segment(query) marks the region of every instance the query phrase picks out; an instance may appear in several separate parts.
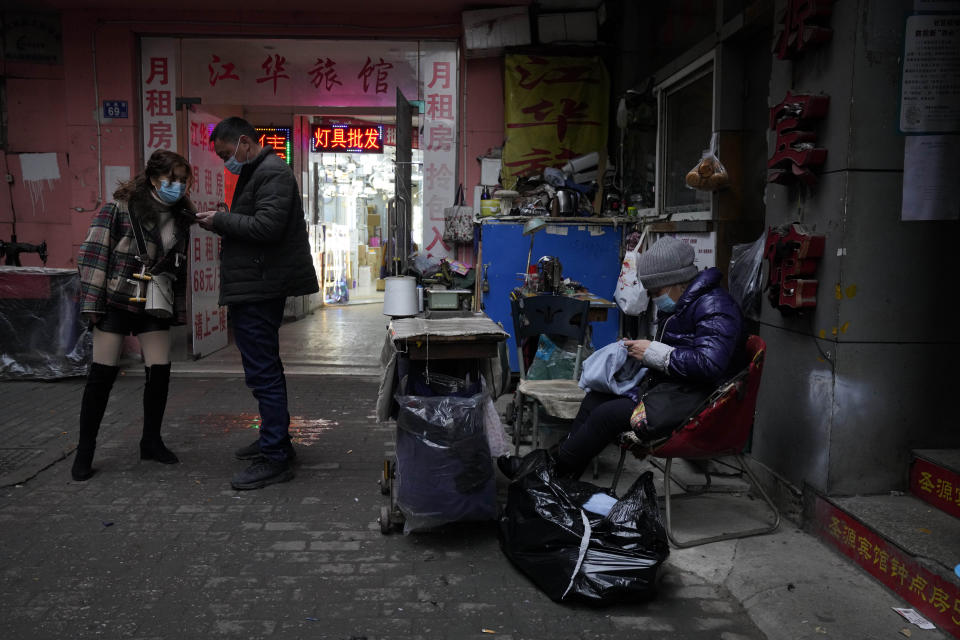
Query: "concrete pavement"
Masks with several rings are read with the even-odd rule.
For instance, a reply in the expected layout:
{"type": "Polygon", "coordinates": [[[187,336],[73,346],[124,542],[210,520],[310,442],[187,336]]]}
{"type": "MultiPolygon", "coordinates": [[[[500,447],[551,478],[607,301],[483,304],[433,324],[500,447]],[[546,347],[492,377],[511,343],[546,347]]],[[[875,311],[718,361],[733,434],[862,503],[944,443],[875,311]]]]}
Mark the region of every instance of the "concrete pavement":
{"type": "MultiPolygon", "coordinates": [[[[384,457],[394,450],[394,426],[375,424],[376,368],[384,323],[377,306],[326,309],[280,330],[288,368],[293,433],[299,454],[296,480],[257,491],[231,491],[228,478],[245,464],[232,459],[231,451],[255,438],[256,404],[243,384],[234,348],[201,362],[175,361],[164,437],[183,462],[170,467],[137,460],[143,370],[135,366],[119,378],[105,418],[95,463],[100,472],[87,483],[73,483],[68,475],[72,457],[62,455],[73,447],[82,380],[0,383],[0,437],[0,599],[4,638],[481,638],[707,638],[724,640],[822,638],[903,638],[899,631],[909,627],[913,638],[944,638],[940,633],[911,627],[889,608],[901,603],[875,582],[788,521],[773,535],[673,551],[663,568],[660,594],[651,602],[600,609],[554,604],[510,564],[499,550],[494,523],[451,525],[438,532],[382,536],[376,520],[385,501],[376,484],[384,457]]],[[[676,505],[678,525],[718,516],[703,502],[676,505]]],[[[598,484],[608,483],[617,453],[611,448],[604,457],[598,484]]],[[[643,468],[631,460],[626,479],[643,468]]]]}

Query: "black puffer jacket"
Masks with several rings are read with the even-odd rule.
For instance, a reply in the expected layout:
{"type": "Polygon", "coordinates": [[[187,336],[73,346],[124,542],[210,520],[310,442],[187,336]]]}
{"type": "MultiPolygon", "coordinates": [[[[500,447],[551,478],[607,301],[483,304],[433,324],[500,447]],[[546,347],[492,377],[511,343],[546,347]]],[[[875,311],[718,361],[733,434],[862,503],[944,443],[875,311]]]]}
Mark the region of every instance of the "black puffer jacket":
{"type": "Polygon", "coordinates": [[[310,252],[299,187],[292,171],[271,149],[264,149],[255,159],[243,167],[236,187],[230,212],[217,212],[213,222],[214,231],[223,236],[221,262],[221,283],[220,304],[225,305],[316,293],[319,287],[310,252]]]}

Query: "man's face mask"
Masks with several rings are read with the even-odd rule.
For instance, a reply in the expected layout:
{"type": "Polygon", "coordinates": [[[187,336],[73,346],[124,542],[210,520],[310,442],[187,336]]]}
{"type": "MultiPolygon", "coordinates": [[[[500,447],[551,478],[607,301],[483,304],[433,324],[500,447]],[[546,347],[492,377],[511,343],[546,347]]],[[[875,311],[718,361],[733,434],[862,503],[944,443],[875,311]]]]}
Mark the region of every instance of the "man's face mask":
{"type": "Polygon", "coordinates": [[[225,168],[234,175],[239,175],[243,166],[247,161],[242,162],[237,159],[236,154],[239,148],[240,140],[239,138],[233,155],[229,159],[225,161],[225,168]]]}
{"type": "Polygon", "coordinates": [[[156,189],[157,197],[163,202],[167,204],[173,204],[183,197],[186,185],[183,182],[161,179],[160,183],[160,187],[156,189]]]}

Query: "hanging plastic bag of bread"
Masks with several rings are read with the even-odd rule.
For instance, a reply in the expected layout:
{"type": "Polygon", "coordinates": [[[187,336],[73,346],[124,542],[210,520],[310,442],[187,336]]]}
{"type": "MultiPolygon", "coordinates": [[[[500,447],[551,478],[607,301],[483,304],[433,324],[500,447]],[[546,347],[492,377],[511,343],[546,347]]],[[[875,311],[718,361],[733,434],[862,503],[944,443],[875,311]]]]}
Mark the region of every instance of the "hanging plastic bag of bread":
{"type": "Polygon", "coordinates": [[[702,157],[695,167],[687,173],[685,181],[688,188],[704,191],[715,191],[726,187],[729,183],[729,175],[717,156],[717,132],[711,135],[710,148],[703,151],[702,157]]]}

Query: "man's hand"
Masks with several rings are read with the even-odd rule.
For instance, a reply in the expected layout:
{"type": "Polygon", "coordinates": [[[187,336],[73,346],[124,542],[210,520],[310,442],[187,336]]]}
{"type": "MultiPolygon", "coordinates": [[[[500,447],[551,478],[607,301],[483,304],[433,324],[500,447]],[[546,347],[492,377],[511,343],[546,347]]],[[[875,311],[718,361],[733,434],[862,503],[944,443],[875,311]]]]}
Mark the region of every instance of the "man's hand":
{"type": "Polygon", "coordinates": [[[644,354],[652,342],[648,340],[624,340],[623,342],[627,349],[629,356],[642,361],[644,354]]]}
{"type": "Polygon", "coordinates": [[[205,211],[196,213],[196,220],[199,226],[209,231],[213,231],[213,219],[217,212],[215,211],[205,211]]]}

